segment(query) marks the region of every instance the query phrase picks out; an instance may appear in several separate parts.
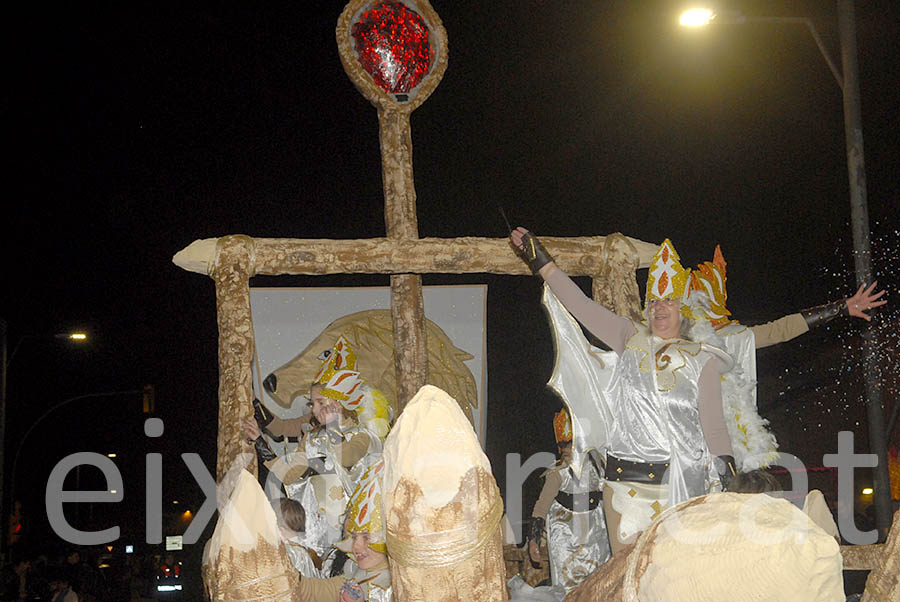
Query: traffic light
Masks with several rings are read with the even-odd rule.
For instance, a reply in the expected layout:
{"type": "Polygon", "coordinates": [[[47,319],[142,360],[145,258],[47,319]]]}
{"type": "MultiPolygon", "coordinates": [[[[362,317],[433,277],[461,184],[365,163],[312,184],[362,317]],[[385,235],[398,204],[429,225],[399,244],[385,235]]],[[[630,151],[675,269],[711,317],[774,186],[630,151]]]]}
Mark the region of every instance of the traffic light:
{"type": "Polygon", "coordinates": [[[8,537],[7,541],[9,546],[15,545],[21,537],[24,529],[23,524],[23,518],[21,510],[21,502],[16,501],[13,511],[9,517],[8,537]]]}
{"type": "Polygon", "coordinates": [[[143,413],[148,414],[155,413],[155,390],[154,386],[149,384],[144,386],[143,391],[143,413]]]}

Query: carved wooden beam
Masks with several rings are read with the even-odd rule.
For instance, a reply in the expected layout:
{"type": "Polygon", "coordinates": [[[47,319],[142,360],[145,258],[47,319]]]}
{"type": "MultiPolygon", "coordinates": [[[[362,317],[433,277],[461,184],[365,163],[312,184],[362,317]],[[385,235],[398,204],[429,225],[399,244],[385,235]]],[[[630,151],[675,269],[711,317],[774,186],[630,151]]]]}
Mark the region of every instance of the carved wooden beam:
{"type": "MultiPolygon", "coordinates": [[[[215,282],[219,339],[218,351],[219,363],[218,418],[219,422],[217,446],[217,483],[221,483],[229,470],[243,452],[254,452],[240,433],[240,425],[246,417],[251,416],[252,384],[251,362],[255,346],[252,328],[249,287],[249,276],[253,271],[253,240],[245,236],[229,236],[218,239],[216,247],[217,252],[209,272],[215,282]]],[[[257,464],[254,460],[246,467],[252,474],[257,475],[257,464]]]]}
{"type": "MultiPolygon", "coordinates": [[[[412,243],[418,241],[418,229],[416,216],[416,198],[412,168],[412,147],[409,112],[381,107],[378,113],[380,129],[386,232],[390,240],[412,243]]],[[[411,273],[390,275],[394,351],[398,406],[401,413],[406,404],[427,381],[427,345],[421,276],[411,273]]]]}
{"type": "MultiPolygon", "coordinates": [[[[252,238],[255,258],[253,275],[291,275],[445,273],[449,274],[478,273],[528,275],[530,271],[524,262],[516,256],[507,238],[458,237],[454,238],[423,238],[412,241],[375,238],[353,240],[252,238]]],[[[616,272],[628,273],[626,280],[634,281],[633,270],[648,267],[658,245],[617,234],[607,236],[581,237],[563,237],[541,236],[541,240],[561,269],[571,276],[583,276],[616,278],[616,272]],[[622,262],[622,267],[615,267],[616,260],[622,262]]],[[[208,275],[215,260],[217,238],[197,240],[174,256],[173,261],[185,270],[208,275]]],[[[638,285],[619,281],[614,286],[635,291],[638,285]]],[[[617,295],[604,293],[596,299],[612,298],[617,295]]]]}

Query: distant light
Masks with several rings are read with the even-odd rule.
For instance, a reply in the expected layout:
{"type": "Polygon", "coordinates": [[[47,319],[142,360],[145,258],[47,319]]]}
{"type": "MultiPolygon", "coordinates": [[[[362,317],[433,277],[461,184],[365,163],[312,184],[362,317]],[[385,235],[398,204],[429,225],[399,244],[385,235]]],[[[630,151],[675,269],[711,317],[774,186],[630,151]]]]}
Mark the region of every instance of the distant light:
{"type": "Polygon", "coordinates": [[[125,545],[125,552],[126,554],[130,554],[134,552],[134,548],[133,545],[125,545]]]}
{"type": "Polygon", "coordinates": [[[861,490],[862,495],[872,495],[874,491],[872,487],[866,487],[861,490]]]}
{"type": "Polygon", "coordinates": [[[181,591],[183,586],[179,585],[157,585],[157,591],[163,592],[166,591],[181,591]]]}
{"type": "Polygon", "coordinates": [[[72,333],[68,335],[70,340],[79,341],[83,341],[87,339],[87,335],[84,333],[72,333]]]}
{"type": "Polygon", "coordinates": [[[182,519],[185,521],[189,521],[191,520],[193,516],[190,510],[185,510],[183,514],[182,515],[182,519]]]}
{"type": "Polygon", "coordinates": [[[117,492],[118,491],[113,489],[108,492],[111,494],[116,494],[117,492]]]}
{"type": "Polygon", "coordinates": [[[117,454],[115,453],[109,453],[108,452],[107,457],[112,458],[116,458],[117,456],[117,454]]]}
{"type": "Polygon", "coordinates": [[[715,16],[714,12],[708,9],[691,9],[682,14],[680,21],[680,25],[690,27],[698,27],[708,25],[715,16]]]}
{"type": "Polygon", "coordinates": [[[179,504],[179,501],[178,500],[174,500],[173,499],[172,504],[179,504]]]}
{"type": "Polygon", "coordinates": [[[106,545],[106,548],[108,552],[112,552],[114,548],[114,546],[112,545],[106,545]]]}

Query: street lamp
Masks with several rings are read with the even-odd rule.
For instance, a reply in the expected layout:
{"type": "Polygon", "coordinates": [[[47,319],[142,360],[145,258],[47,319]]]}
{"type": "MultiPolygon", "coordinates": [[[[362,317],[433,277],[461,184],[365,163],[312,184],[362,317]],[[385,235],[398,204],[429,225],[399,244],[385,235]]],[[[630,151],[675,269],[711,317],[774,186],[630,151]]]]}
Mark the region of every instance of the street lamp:
{"type": "Polygon", "coordinates": [[[696,8],[685,11],[682,15],[679,22],[681,26],[694,27],[699,27],[707,25],[715,18],[716,14],[712,9],[696,8]]]}
{"type": "MultiPolygon", "coordinates": [[[[24,340],[30,338],[46,338],[39,335],[24,335],[19,340],[11,353],[7,355],[7,323],[5,319],[0,318],[0,519],[6,516],[3,502],[4,497],[5,457],[4,453],[5,445],[6,409],[7,383],[7,374],[8,368],[24,340]]],[[[86,333],[79,332],[59,333],[51,336],[54,338],[65,338],[77,343],[85,343],[88,338],[86,333]]],[[[4,547],[4,541],[0,539],[0,548],[4,547]]],[[[16,504],[13,499],[12,504],[16,504]]]]}
{"type": "Polygon", "coordinates": [[[695,8],[684,12],[680,19],[680,25],[688,27],[701,27],[712,24],[735,25],[750,23],[776,23],[805,25],[816,43],[819,50],[829,67],[839,87],[843,89],[843,79],[840,72],[824,44],[812,20],[806,17],[780,17],[746,16],[738,11],[715,11],[711,9],[695,8]]]}
{"type": "Polygon", "coordinates": [[[114,397],[140,394],[143,390],[125,390],[121,391],[99,392],[76,396],[66,399],[51,406],[39,417],[34,421],[21,438],[13,456],[13,461],[10,474],[10,495],[11,503],[14,508],[15,502],[16,476],[19,456],[27,441],[28,437],[40,423],[52,413],[60,408],[75,402],[87,399],[107,398],[114,397]]]}
{"type": "MultiPolygon", "coordinates": [[[[707,9],[695,9],[682,15],[682,25],[698,26],[710,24],[787,23],[803,24],[807,27],[842,91],[846,151],[849,182],[854,259],[857,285],[872,283],[871,252],[863,147],[854,5],[852,0],[837,0],[837,5],[842,71],[837,69],[811,20],[804,17],[748,17],[738,12],[717,12],[707,9]]],[[[880,383],[878,378],[877,338],[872,324],[867,322],[862,331],[864,372],[870,451],[878,457],[878,463],[874,470],[874,501],[879,538],[883,541],[891,525],[891,505],[886,433],[880,383]]]]}
{"type": "Polygon", "coordinates": [[[82,332],[73,332],[71,333],[61,333],[54,335],[56,339],[57,338],[61,338],[66,339],[77,342],[83,342],[87,340],[87,334],[82,332]]]}

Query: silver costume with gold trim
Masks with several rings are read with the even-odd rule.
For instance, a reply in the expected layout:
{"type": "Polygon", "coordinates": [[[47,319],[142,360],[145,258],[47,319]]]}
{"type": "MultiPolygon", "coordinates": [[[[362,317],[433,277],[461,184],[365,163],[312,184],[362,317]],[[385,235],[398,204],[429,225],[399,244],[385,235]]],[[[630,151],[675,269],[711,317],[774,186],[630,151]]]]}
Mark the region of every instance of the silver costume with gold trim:
{"type": "Polygon", "coordinates": [[[361,569],[355,562],[349,561],[345,564],[344,579],[356,582],[363,591],[363,600],[367,602],[393,602],[392,588],[389,569],[386,563],[383,567],[377,567],[369,570],[361,569]]]}
{"type": "Polygon", "coordinates": [[[309,432],[301,441],[302,451],[299,447],[294,453],[305,453],[313,473],[291,484],[284,484],[287,496],[301,503],[306,513],[306,530],[298,542],[313,550],[321,557],[325,557],[334,543],[342,538],[343,519],[350,496],[363,473],[381,458],[382,443],[377,435],[359,424],[345,427],[340,431],[332,429],[320,429],[309,432]],[[341,444],[360,433],[368,434],[370,442],[366,454],[348,469],[343,466],[337,452],[341,444]]]}
{"type": "Polygon", "coordinates": [[[628,529],[642,530],[650,521],[650,517],[663,509],[707,492],[718,479],[701,426],[697,401],[699,376],[706,362],[716,356],[728,370],[735,364],[727,353],[712,345],[680,339],[665,340],[651,335],[646,325],[634,323],[635,334],[629,339],[621,356],[590,346],[577,322],[563,306],[549,287],[545,286],[542,302],[547,309],[556,343],[556,363],[549,384],[562,398],[570,411],[573,427],[572,467],[584,466],[584,456],[592,450],[628,461],[669,464],[664,503],[656,495],[643,501],[637,490],[625,492],[630,499],[625,508],[644,502],[651,510],[632,515],[647,517],[628,529]]]}
{"type": "Polygon", "coordinates": [[[580,472],[579,479],[567,465],[558,465],[550,470],[559,471],[562,482],[559,491],[564,494],[553,501],[547,516],[547,540],[550,562],[550,576],[553,585],[561,585],[568,592],[578,586],[582,581],[610,558],[611,554],[603,506],[599,499],[589,501],[594,508],[583,511],[575,511],[560,503],[560,497],[576,498],[580,495],[584,497],[591,493],[597,494],[603,489],[603,480],[591,458],[586,458],[586,465],[580,472]]]}

